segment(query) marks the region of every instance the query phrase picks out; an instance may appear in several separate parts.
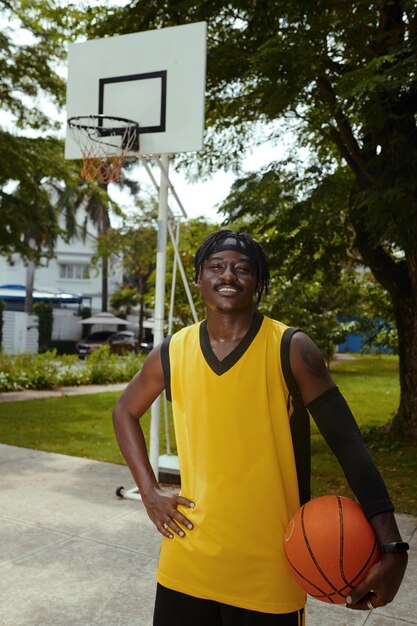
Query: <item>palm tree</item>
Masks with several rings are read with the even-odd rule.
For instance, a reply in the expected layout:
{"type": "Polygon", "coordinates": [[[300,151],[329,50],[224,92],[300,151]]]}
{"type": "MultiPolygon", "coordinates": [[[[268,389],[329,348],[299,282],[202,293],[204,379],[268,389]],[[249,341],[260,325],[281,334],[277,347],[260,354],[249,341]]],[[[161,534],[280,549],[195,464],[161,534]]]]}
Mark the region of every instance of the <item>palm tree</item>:
{"type": "MultiPolygon", "coordinates": [[[[83,207],[85,210],[85,217],[83,227],[84,238],[86,235],[88,222],[91,221],[97,230],[98,239],[106,235],[111,230],[111,224],[109,211],[111,202],[108,193],[108,185],[100,182],[92,188],[91,193],[86,196],[86,200],[83,207]]],[[[104,249],[100,252],[102,275],[102,284],[101,295],[102,303],[101,308],[102,312],[108,311],[108,255],[104,249]]]]}
{"type": "MultiPolygon", "coordinates": [[[[85,213],[85,218],[83,226],[83,236],[85,236],[87,231],[87,226],[89,221],[97,228],[98,240],[104,239],[111,229],[110,211],[123,218],[123,213],[117,203],[113,201],[108,193],[108,184],[101,182],[89,185],[89,190],[84,199],[83,206],[85,213]]],[[[106,246],[99,246],[99,255],[101,260],[102,276],[102,311],[105,312],[108,308],[108,271],[109,255],[106,250],[106,246]]],[[[113,183],[129,191],[132,196],[136,197],[139,191],[139,184],[128,177],[126,173],[136,162],[126,162],[122,171],[121,177],[119,183],[113,183]]]]}

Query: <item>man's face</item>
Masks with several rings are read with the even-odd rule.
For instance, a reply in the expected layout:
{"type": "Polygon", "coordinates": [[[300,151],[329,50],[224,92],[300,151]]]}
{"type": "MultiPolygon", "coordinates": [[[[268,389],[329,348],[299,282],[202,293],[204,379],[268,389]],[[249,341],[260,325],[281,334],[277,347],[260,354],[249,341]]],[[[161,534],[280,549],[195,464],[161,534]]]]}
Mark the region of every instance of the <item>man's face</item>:
{"type": "Polygon", "coordinates": [[[255,268],[248,256],[233,250],[225,250],[214,253],[204,262],[197,281],[203,300],[209,309],[219,312],[230,312],[242,310],[253,306],[253,297],[257,290],[258,284],[255,268]]]}

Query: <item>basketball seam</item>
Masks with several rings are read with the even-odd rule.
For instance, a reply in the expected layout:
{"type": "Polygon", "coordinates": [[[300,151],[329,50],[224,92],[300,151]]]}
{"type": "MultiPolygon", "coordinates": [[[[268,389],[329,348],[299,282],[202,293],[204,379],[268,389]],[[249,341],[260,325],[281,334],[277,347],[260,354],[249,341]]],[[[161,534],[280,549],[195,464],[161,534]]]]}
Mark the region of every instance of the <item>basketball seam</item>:
{"type": "MultiPolygon", "coordinates": [[[[338,590],[328,578],[320,566],[313,552],[310,544],[307,537],[305,526],[304,518],[305,508],[305,504],[301,510],[301,526],[302,532],[306,547],[315,566],[318,571],[324,580],[331,588],[334,592],[338,593],[338,590]]],[[[327,593],[326,595],[322,589],[323,594],[330,598],[334,604],[333,600],[327,593]]]]}
{"type": "Polygon", "coordinates": [[[342,579],[345,583],[345,587],[342,587],[339,592],[342,595],[341,591],[343,590],[349,589],[349,591],[353,590],[353,586],[348,580],[344,570],[344,522],[343,507],[341,499],[338,495],[337,500],[339,515],[340,541],[339,563],[340,573],[342,579]]]}
{"type": "MultiPolygon", "coordinates": [[[[287,558],[288,562],[296,574],[310,585],[319,591],[322,595],[327,597],[328,593],[327,595],[324,590],[319,587],[300,572],[293,564],[287,556],[287,558]]],[[[314,597],[322,597],[318,595],[317,596],[310,593],[308,594],[314,597]]]]}
{"type": "Polygon", "coordinates": [[[373,547],[368,558],[362,567],[353,579],[352,578],[351,584],[353,584],[356,579],[360,576],[367,567],[372,558],[375,553],[378,546],[378,543],[376,538],[375,538],[373,547]]]}

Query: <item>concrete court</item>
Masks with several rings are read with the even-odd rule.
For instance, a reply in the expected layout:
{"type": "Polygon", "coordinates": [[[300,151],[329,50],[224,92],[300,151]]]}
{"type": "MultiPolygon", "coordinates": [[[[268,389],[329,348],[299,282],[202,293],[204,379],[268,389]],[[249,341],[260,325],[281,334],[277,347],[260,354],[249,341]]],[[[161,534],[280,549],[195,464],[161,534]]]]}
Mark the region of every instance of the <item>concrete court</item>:
{"type": "MultiPolygon", "coordinates": [[[[132,482],[128,468],[118,465],[0,444],[0,626],[151,626],[154,594],[154,574],[158,555],[159,535],[148,518],[141,502],[116,498],[115,489],[121,485],[131,488],[132,482]]],[[[411,543],[409,566],[401,590],[392,604],[372,612],[355,612],[341,607],[308,600],[307,626],[402,626],[417,624],[417,596],[416,592],[417,570],[417,518],[399,514],[398,519],[403,537],[411,543]]],[[[173,616],[172,626],[181,626],[181,616],[173,616]]]]}

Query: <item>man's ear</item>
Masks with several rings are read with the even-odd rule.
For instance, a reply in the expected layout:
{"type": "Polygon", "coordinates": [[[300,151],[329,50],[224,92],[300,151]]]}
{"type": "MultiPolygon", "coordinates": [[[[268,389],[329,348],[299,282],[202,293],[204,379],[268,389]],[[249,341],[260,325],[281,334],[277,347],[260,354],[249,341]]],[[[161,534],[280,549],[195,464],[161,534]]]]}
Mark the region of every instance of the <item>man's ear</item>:
{"type": "Polygon", "coordinates": [[[196,284],[199,288],[201,284],[201,280],[202,268],[200,267],[197,277],[196,284]]]}

